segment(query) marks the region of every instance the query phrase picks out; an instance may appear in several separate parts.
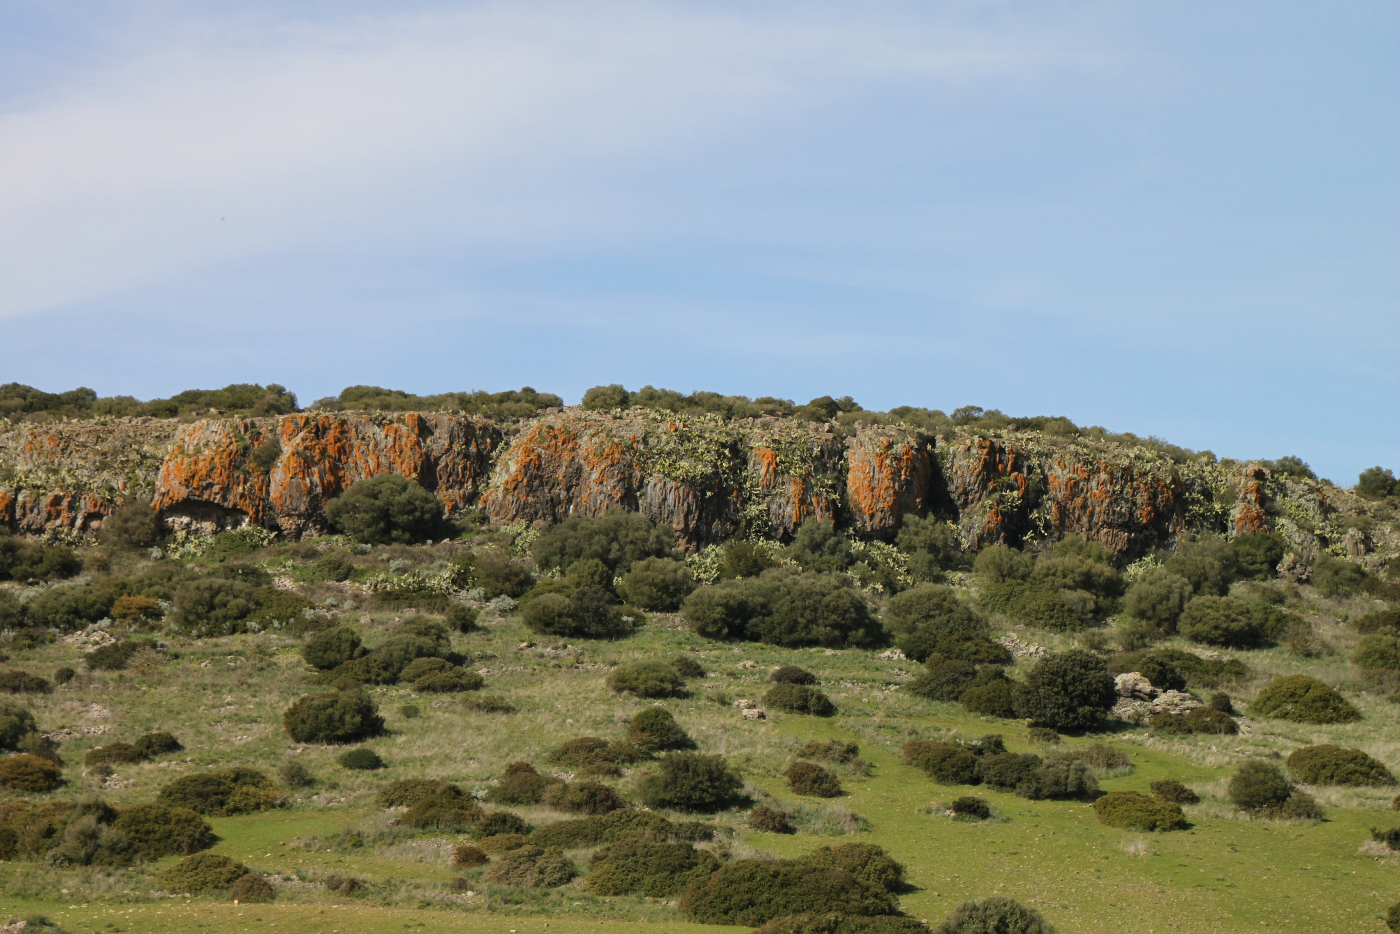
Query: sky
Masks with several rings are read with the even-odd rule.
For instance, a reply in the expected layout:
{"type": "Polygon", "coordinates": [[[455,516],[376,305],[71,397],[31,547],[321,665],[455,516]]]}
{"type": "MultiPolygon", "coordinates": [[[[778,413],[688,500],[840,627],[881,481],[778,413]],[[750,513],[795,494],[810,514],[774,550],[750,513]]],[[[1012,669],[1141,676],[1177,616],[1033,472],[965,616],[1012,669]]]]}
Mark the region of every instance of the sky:
{"type": "Polygon", "coordinates": [[[1052,414],[1239,458],[1296,455],[1344,486],[1375,463],[1400,470],[1400,10],[1394,2],[1175,2],[547,3],[7,0],[0,15],[0,382],[151,398],[236,382],[282,382],[306,403],[358,383],[422,393],[529,386],[577,401],[590,385],[614,383],[792,398],[851,395],[866,408],[983,406],[1019,415],[1052,414]]]}

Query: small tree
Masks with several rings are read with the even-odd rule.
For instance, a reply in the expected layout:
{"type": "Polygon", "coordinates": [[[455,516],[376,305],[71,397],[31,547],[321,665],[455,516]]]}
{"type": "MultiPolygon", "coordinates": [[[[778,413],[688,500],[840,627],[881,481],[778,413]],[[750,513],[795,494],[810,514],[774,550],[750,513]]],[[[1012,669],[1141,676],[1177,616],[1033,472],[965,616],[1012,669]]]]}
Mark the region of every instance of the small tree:
{"type": "Polygon", "coordinates": [[[1150,623],[1165,633],[1175,633],[1182,612],[1193,593],[1192,586],[1188,580],[1163,568],[1156,568],[1129,586],[1122,601],[1123,610],[1131,617],[1150,623]]]}
{"type": "Polygon", "coordinates": [[[1055,934],[1056,929],[1041,916],[1039,912],[1010,898],[999,896],[993,896],[986,899],[961,903],[937,928],[933,929],[933,934],[1055,934]]]}
{"type": "Polygon", "coordinates": [[[727,806],[738,798],[743,786],[742,780],[721,756],[678,751],[660,760],[659,771],[643,779],[638,788],[640,799],[650,807],[667,807],[691,811],[713,811],[727,806]]]}
{"type": "Polygon", "coordinates": [[[1248,605],[1232,597],[1198,596],[1191,600],[1180,617],[1178,628],[1182,635],[1195,642],[1230,647],[1245,647],[1257,643],[1261,635],[1248,605]]]}
{"type": "Polygon", "coordinates": [[[360,543],[379,544],[400,543],[415,544],[444,534],[443,504],[437,497],[421,486],[400,475],[386,473],[356,482],[342,494],[326,503],[325,510],[328,522],[360,543]]]}
{"type": "Polygon", "coordinates": [[[684,600],[696,587],[693,574],[683,562],[670,559],[653,557],[643,559],[634,563],[631,570],[620,580],[619,593],[625,600],[645,610],[661,612],[672,612],[678,609],[684,600]]]}
{"type": "Polygon", "coordinates": [[[795,762],[784,773],[788,781],[790,790],[795,794],[827,798],[839,796],[842,792],[839,780],[835,775],[821,767],[809,762],[795,762]]]}
{"type": "Polygon", "coordinates": [[[648,751],[694,748],[694,741],[679,725],[668,711],[659,707],[649,707],[634,716],[628,725],[628,741],[639,748],[648,751]]]}
{"type": "Polygon", "coordinates": [[[158,513],[148,499],[130,498],[117,507],[103,520],[99,535],[102,542],[110,546],[133,549],[152,547],[161,538],[163,531],[158,513]]]}
{"type": "Polygon", "coordinates": [[[284,712],[284,725],[292,739],[298,742],[325,743],[348,743],[378,735],[383,731],[384,723],[372,698],[360,689],[305,695],[284,712]]]}
{"type": "Polygon", "coordinates": [[[1242,764],[1228,784],[1227,793],[1230,801],[1242,810],[1256,811],[1280,807],[1291,797],[1292,790],[1282,771],[1275,766],[1259,760],[1249,760],[1242,764]]]}
{"type": "Polygon", "coordinates": [[[1017,715],[1031,721],[1034,725],[1051,727],[1061,731],[1089,729],[1100,724],[1117,699],[1114,683],[1103,661],[1091,653],[1077,649],[1054,654],[1038,661],[1028,674],[1025,681],[1014,689],[1014,703],[1017,715]]]}

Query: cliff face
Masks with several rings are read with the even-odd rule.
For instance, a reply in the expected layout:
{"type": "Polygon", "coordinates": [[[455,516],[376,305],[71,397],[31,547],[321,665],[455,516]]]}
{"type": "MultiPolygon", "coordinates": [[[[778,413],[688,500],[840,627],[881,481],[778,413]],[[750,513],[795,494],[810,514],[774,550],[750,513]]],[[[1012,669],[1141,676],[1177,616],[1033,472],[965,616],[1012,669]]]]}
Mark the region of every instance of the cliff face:
{"type": "Polygon", "coordinates": [[[1153,449],[1032,433],[963,431],[935,440],[911,430],[877,425],[839,434],[832,426],[780,419],[726,420],[711,416],[681,418],[640,408],[609,414],[565,409],[503,428],[481,418],[416,413],[361,416],[301,414],[266,419],[211,419],[186,424],[154,418],[72,422],[0,430],[0,523],[23,534],[64,537],[92,532],[114,505],[133,495],[152,499],[170,528],[211,531],[254,523],[294,538],[325,532],[324,503],[361,479],[388,472],[410,477],[439,496],[449,516],[477,506],[494,521],[557,523],[571,515],[598,516],[613,508],[632,510],[675,529],[681,548],[694,549],[741,533],[787,540],[807,518],[830,519],[866,538],[892,539],[905,516],[932,514],[954,520],[968,548],[1078,535],[1101,542],[1125,562],[1171,542],[1182,531],[1207,530],[1233,535],[1277,530],[1305,560],[1325,550],[1375,566],[1400,551],[1400,534],[1375,506],[1347,491],[1292,477],[1276,477],[1255,464],[1174,463],[1153,449]]]}

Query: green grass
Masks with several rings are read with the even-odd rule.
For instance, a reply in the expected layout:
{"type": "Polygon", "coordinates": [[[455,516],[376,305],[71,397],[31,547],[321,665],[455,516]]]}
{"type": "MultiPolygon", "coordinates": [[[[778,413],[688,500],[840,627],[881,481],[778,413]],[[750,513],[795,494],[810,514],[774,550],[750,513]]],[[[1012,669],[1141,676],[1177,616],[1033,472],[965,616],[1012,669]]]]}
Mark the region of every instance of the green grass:
{"type": "MultiPolygon", "coordinates": [[[[579,885],[542,893],[496,889],[469,872],[476,894],[468,900],[449,893],[451,835],[401,832],[371,801],[377,789],[397,778],[430,776],[480,787],[521,758],[548,769],[543,754],[566,739],[581,735],[622,736],[624,721],[651,702],[609,694],[605,667],[629,660],[665,658],[690,650],[712,676],[692,682],[692,697],[664,702],[705,751],[725,754],[741,770],[758,799],[811,810],[807,825],[845,831],[855,825],[847,809],[870,823],[856,836],[750,833],[738,812],[718,816],[735,834],[717,844],[735,856],[769,853],[790,856],[850,838],[879,844],[907,866],[911,888],[900,899],[907,914],[936,923],[961,901],[1001,893],[1038,907],[1062,932],[1295,930],[1312,932],[1384,930],[1379,918],[1400,892],[1396,861],[1359,853],[1371,827],[1395,824],[1388,790],[1314,789],[1329,813],[1320,824],[1242,819],[1223,799],[1224,782],[1240,760],[1323,740],[1359,746],[1394,767],[1400,764],[1400,709],[1376,697],[1348,693],[1366,716],[1359,724],[1323,728],[1250,720],[1247,736],[1155,738],[1136,730],[1106,738],[1132,755],[1132,772],[1100,781],[1103,788],[1148,791],[1149,781],[1171,777],[1193,785],[1205,800],[1187,810],[1191,831],[1142,835],[1102,826],[1085,802],[1034,802],[981,788],[939,786],[899,760],[898,747],[908,739],[1001,733],[1013,751],[1035,751],[1019,723],[967,715],[956,705],[925,702],[898,689],[916,666],[861,651],[794,650],[707,642],[660,615],[632,639],[576,643],[579,657],[518,646],[530,635],[511,620],[453,640],[489,673],[485,692],[506,696],[519,710],[511,716],[468,712],[457,696],[417,695],[403,686],[373,690],[391,732],[368,743],[388,764],[373,774],[336,766],[336,748],[294,745],[281,729],[281,711],[307,688],[294,641],[265,635],[175,645],[179,657],[148,677],[102,672],[30,701],[44,731],[110,726],[108,733],[71,739],[62,748],[69,785],[51,796],[71,799],[97,793],[115,805],[149,801],[163,784],[180,775],[237,764],[275,770],[293,755],[319,779],[276,811],[212,821],[220,840],[215,850],[288,880],[274,905],[240,906],[209,898],[152,899],[158,873],[175,860],[117,872],[0,863],[0,921],[43,913],[72,932],[273,930],[295,932],[454,930],[517,932],[697,931],[660,899],[594,897],[579,885]],[[752,723],[715,698],[759,698],[769,667],[796,663],[815,672],[841,711],[830,720],[780,714],[752,723]],[[830,737],[859,742],[866,768],[833,766],[847,792],[835,800],[797,799],[781,775],[802,742],[830,737]],[[80,768],[86,750],[156,728],[171,730],[188,749],[153,763],[122,767],[106,788],[80,768]],[[950,820],[939,806],[965,793],[989,800],[999,816],[983,823],[950,820]],[[369,881],[366,893],[348,898],[311,883],[332,873],[369,881]],[[421,708],[417,720],[398,715],[404,702],[421,708]],[[358,831],[367,844],[354,847],[345,831],[358,831]]],[[[1301,670],[1350,686],[1348,632],[1329,622],[1319,629],[1338,650],[1331,657],[1298,660],[1280,649],[1240,654],[1257,670],[1281,674],[1301,670]]],[[[58,644],[25,653],[12,664],[40,674],[76,660],[77,649],[58,644]]],[[[393,624],[393,613],[376,613],[360,627],[371,643],[393,624]]],[[[539,808],[516,809],[535,824],[565,816],[539,808]]],[[[1265,678],[1236,693],[1242,707],[1265,678]]],[[[1031,634],[1038,640],[1066,645],[1070,638],[1031,634]]],[[[1066,738],[1072,746],[1105,737],[1066,738]]],[[[588,852],[572,854],[586,869],[588,852]]],[[[625,794],[637,777],[618,782],[625,794]]]]}

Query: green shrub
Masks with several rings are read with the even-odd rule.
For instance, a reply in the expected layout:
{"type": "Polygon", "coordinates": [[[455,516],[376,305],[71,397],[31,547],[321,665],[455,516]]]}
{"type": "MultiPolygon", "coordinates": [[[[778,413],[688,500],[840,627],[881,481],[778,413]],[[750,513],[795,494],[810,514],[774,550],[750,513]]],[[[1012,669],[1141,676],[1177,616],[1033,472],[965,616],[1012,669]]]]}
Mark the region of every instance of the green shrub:
{"type": "Polygon", "coordinates": [[[48,694],[53,692],[53,684],[40,676],[16,669],[0,670],[0,691],[12,694],[48,694]]]}
{"type": "Polygon", "coordinates": [[[65,666],[56,669],[53,675],[53,680],[55,684],[61,686],[68,683],[76,676],[77,672],[71,667],[65,666]]]}
{"type": "Polygon", "coordinates": [[[1216,692],[1210,695],[1207,705],[1210,709],[1218,711],[1232,716],[1235,712],[1230,696],[1223,692],[1216,692]]]}
{"type": "Polygon", "coordinates": [[[46,590],[28,603],[25,611],[29,626],[54,629],[63,632],[70,632],[82,629],[108,616],[116,598],[109,590],[89,585],[69,585],[46,590]]]}
{"type": "Polygon", "coordinates": [[[400,820],[404,825],[418,829],[430,829],[452,832],[463,832],[471,828],[482,816],[482,810],[471,797],[455,785],[444,784],[415,800],[400,820]]]}
{"type": "Polygon", "coordinates": [[[400,673],[400,679],[410,683],[422,677],[451,669],[453,666],[445,659],[434,656],[415,658],[407,664],[400,673]]]}
{"type": "Polygon", "coordinates": [[[822,915],[806,913],[780,917],[768,922],[758,929],[754,934],[927,934],[928,929],[916,919],[902,916],[884,916],[868,917],[827,914],[822,915]]]}
{"type": "Polygon", "coordinates": [[[295,742],[312,743],[349,743],[379,735],[383,730],[384,723],[372,698],[361,689],[306,695],[296,701],[284,712],[283,723],[289,735],[295,742]]]}
{"type": "Polygon", "coordinates": [[[522,805],[537,805],[543,802],[546,792],[551,786],[564,784],[561,780],[551,777],[541,776],[532,765],[522,762],[515,762],[507,766],[506,773],[487,793],[487,800],[496,803],[522,805]]]}
{"type": "Polygon", "coordinates": [[[1191,710],[1185,715],[1166,713],[1155,715],[1149,719],[1148,724],[1154,733],[1169,735],[1203,734],[1224,735],[1237,734],[1239,730],[1237,722],[1226,714],[1208,707],[1200,707],[1191,710]]]}
{"type": "Polygon", "coordinates": [[[503,596],[519,598],[529,591],[534,582],[533,576],[526,565],[505,555],[492,552],[482,552],[473,556],[473,561],[476,583],[488,598],[503,596]]]}
{"type": "Polygon", "coordinates": [[[978,759],[974,751],[963,744],[945,742],[916,740],[905,743],[901,748],[904,761],[921,769],[935,781],[944,784],[977,784],[980,780],[978,773],[978,759]]]}
{"type": "Polygon", "coordinates": [[[682,562],[670,559],[653,557],[642,559],[634,563],[630,571],[621,579],[618,593],[628,602],[649,611],[672,612],[679,609],[685,599],[696,587],[693,575],[687,566],[682,562]]]}
{"type": "Polygon", "coordinates": [[[1386,914],[1385,920],[1388,927],[1391,932],[1400,932],[1400,903],[1396,903],[1389,908],[1386,914]]]}
{"type": "Polygon", "coordinates": [[[885,624],[901,651],[910,658],[922,662],[937,653],[950,658],[977,654],[969,647],[995,646],[994,652],[999,649],[1006,658],[975,657],[968,660],[1006,663],[1011,658],[1004,648],[988,641],[985,625],[956,595],[952,588],[930,585],[920,585],[890,598],[884,610],[885,624]]]}
{"type": "Polygon", "coordinates": [[[1230,541],[1230,547],[1238,573],[1244,577],[1259,580],[1271,580],[1275,575],[1277,566],[1284,556],[1286,549],[1283,539],[1277,533],[1259,533],[1248,535],[1239,535],[1230,541]]]}
{"type": "Polygon", "coordinates": [[[122,809],[113,824],[113,828],[124,836],[130,857],[149,861],[173,854],[189,855],[210,847],[215,841],[212,829],[196,812],[185,808],[169,807],[156,802],[122,809]]]}
{"type": "Polygon", "coordinates": [[[956,567],[961,559],[961,543],[956,527],[948,522],[939,520],[932,516],[905,515],[896,538],[896,546],[908,556],[908,567],[911,574],[919,580],[937,581],[943,578],[943,570],[956,567]]]}
{"type": "Polygon", "coordinates": [[[989,680],[981,684],[975,684],[963,692],[958,700],[964,708],[973,713],[1004,718],[1013,718],[1016,714],[1013,682],[1003,677],[989,680]]]}
{"type": "Polygon", "coordinates": [[[1042,763],[1041,757],[1031,754],[1019,754],[1006,752],[982,757],[977,764],[977,776],[981,783],[998,790],[1012,792],[1031,781],[1042,763]]]}
{"type": "Polygon", "coordinates": [[[1386,634],[1365,635],[1358,643],[1351,656],[1351,662],[1361,668],[1377,669],[1400,670],[1400,638],[1386,634]]]}
{"type": "Polygon", "coordinates": [[[1090,765],[1071,753],[1054,753],[1049,756],[1031,775],[1016,788],[1016,795],[1032,800],[1053,799],[1078,799],[1093,798],[1098,792],[1097,782],[1090,765]]]}
{"type": "Polygon", "coordinates": [[[636,714],[629,723],[627,741],[638,748],[647,752],[665,750],[694,748],[694,742],[690,737],[676,722],[669,712],[659,707],[650,707],[636,714]]]}
{"type": "Polygon", "coordinates": [[[62,772],[60,767],[47,759],[27,753],[0,758],[0,787],[13,791],[38,793],[51,791],[63,785],[62,772]]]}
{"type": "Polygon", "coordinates": [[[611,896],[633,894],[659,898],[669,897],[678,893],[690,883],[707,877],[719,868],[719,861],[712,855],[697,850],[689,843],[659,843],[637,838],[606,844],[592,855],[587,880],[589,889],[597,895],[611,896]]]}
{"type": "Polygon", "coordinates": [[[1109,675],[1103,661],[1091,653],[1078,649],[1052,654],[1040,660],[1031,668],[1024,682],[1015,687],[1014,700],[1017,716],[1032,721],[1034,725],[1051,727],[1061,731],[1068,730],[1090,729],[1100,724],[1117,699],[1113,678],[1109,675]]]}
{"type": "Polygon", "coordinates": [[[768,680],[773,683],[788,683],[802,685],[814,685],[818,683],[815,675],[797,666],[781,666],[771,672],[768,680]]]}
{"type": "Polygon", "coordinates": [[[6,528],[0,527],[0,580],[9,579],[20,582],[57,580],[74,576],[82,570],[82,562],[71,547],[17,539],[6,528]]]}
{"type": "Polygon", "coordinates": [[[132,764],[146,761],[149,757],[132,743],[114,742],[88,751],[84,758],[85,766],[90,767],[106,764],[132,764]]]}
{"type": "Polygon", "coordinates": [[[453,630],[460,633],[471,633],[478,629],[479,612],[476,608],[460,603],[450,605],[446,614],[446,623],[453,630]]]}
{"type": "Polygon", "coordinates": [[[367,650],[362,647],[360,636],[348,627],[338,626],[315,634],[305,644],[302,649],[302,657],[309,665],[322,670],[333,670],[348,662],[367,654],[367,650]]]}
{"type": "Polygon", "coordinates": [[[564,885],[573,880],[577,874],[577,870],[570,858],[558,853],[551,853],[534,846],[526,846],[506,854],[486,870],[485,878],[494,884],[526,888],[552,888],[564,885]]]}
{"type": "Polygon", "coordinates": [[[453,851],[452,864],[454,868],[463,868],[468,869],[486,865],[490,862],[489,856],[480,848],[475,845],[467,844],[454,847],[453,851]]]}
{"type": "Polygon", "coordinates": [[[1176,632],[1178,621],[1187,603],[1193,595],[1193,588],[1188,580],[1163,568],[1156,568],[1129,586],[1122,601],[1123,610],[1129,616],[1149,623],[1168,634],[1176,632]]]}
{"type": "Polygon", "coordinates": [[[672,660],[671,664],[682,677],[688,680],[706,677],[706,671],[699,663],[689,656],[681,655],[672,660]]]}
{"type": "Polygon", "coordinates": [[[1361,590],[1366,579],[1366,571],[1358,565],[1350,561],[1324,554],[1314,563],[1310,580],[1315,591],[1326,596],[1338,596],[1347,595],[1361,590]]]}
{"type": "Polygon", "coordinates": [[[371,749],[364,747],[359,747],[342,752],[337,757],[336,762],[345,769],[371,771],[381,769],[386,765],[381,757],[371,749]]]}
{"type": "Polygon", "coordinates": [[[229,897],[237,903],[242,904],[248,904],[269,903],[275,899],[275,890],[271,883],[262,875],[250,872],[237,879],[230,889],[229,897]]]}
{"type": "Polygon", "coordinates": [[[445,529],[443,504],[436,496],[418,484],[398,474],[381,474],[354,483],[344,493],[325,503],[325,515],[331,525],[361,543],[385,544],[392,543],[416,544],[442,535],[445,529]]]}
{"type": "Polygon", "coordinates": [[[1170,779],[1166,779],[1150,783],[1150,789],[1154,795],[1164,800],[1178,805],[1199,803],[1200,798],[1193,790],[1178,781],[1170,779]]]}
{"type": "Polygon", "coordinates": [[[507,714],[515,712],[515,707],[504,698],[493,695],[483,695],[475,697],[468,697],[463,699],[463,707],[470,710],[487,713],[500,713],[507,714]]]}
{"type": "Polygon", "coordinates": [[[835,706],[825,694],[818,690],[801,684],[779,683],[770,688],[761,698],[766,707],[789,712],[817,716],[832,716],[836,711],[835,706]]]}
{"type": "Polygon", "coordinates": [[[1234,556],[1228,544],[1219,535],[1204,535],[1192,540],[1185,540],[1180,543],[1176,554],[1166,560],[1164,567],[1169,571],[1187,579],[1197,595],[1225,596],[1235,572],[1234,556]]]}
{"type": "Polygon", "coordinates": [[[895,900],[883,889],[862,882],[844,869],[813,870],[805,860],[736,860],[687,888],[681,900],[680,911],[689,918],[700,923],[758,925],[775,918],[807,911],[863,916],[889,915],[896,912],[895,900]]]}
{"type": "Polygon", "coordinates": [[[1259,760],[1249,760],[1242,764],[1228,784],[1227,795],[1234,805],[1246,811],[1258,811],[1281,807],[1293,792],[1281,770],[1274,766],[1259,760]]]}
{"type": "Polygon", "coordinates": [[[155,545],[163,535],[164,531],[157,511],[149,500],[134,497],[127,499],[104,518],[99,533],[99,539],[105,545],[125,549],[145,549],[155,545]]]}
{"type": "Polygon", "coordinates": [[[246,619],[259,608],[254,588],[242,582],[213,578],[202,578],[181,584],[174,596],[171,612],[166,617],[172,632],[193,637],[208,637],[225,636],[247,631],[246,619]]]}
{"type": "Polygon", "coordinates": [[[228,770],[182,777],[162,787],[156,798],[156,803],[175,808],[184,808],[199,814],[218,816],[226,816],[275,808],[281,804],[281,798],[272,782],[263,773],[250,769],[237,768],[228,770]]]}
{"type": "Polygon", "coordinates": [[[1153,685],[1164,690],[1184,688],[1187,683],[1200,687],[1214,687],[1224,683],[1244,681],[1250,677],[1250,670],[1236,658],[1228,661],[1201,658],[1191,653],[1176,649],[1158,648],[1149,651],[1121,653],[1110,658],[1110,672],[1114,674],[1137,671],[1149,678],[1153,685]]]}
{"type": "Polygon", "coordinates": [[[209,853],[198,853],[187,857],[161,874],[160,882],[167,891],[179,894],[199,894],[226,889],[248,873],[247,866],[227,857],[209,853]]]}
{"type": "Polygon", "coordinates": [[[983,799],[973,796],[962,796],[954,800],[949,807],[954,815],[974,818],[978,820],[984,820],[990,818],[991,814],[990,806],[983,799]]]}
{"type": "Polygon", "coordinates": [[[1375,466],[1361,472],[1354,489],[1357,494],[1368,498],[1381,499],[1394,495],[1400,495],[1400,484],[1391,470],[1375,466]]]}
{"type": "Polygon", "coordinates": [[[848,843],[833,847],[823,846],[817,848],[801,860],[812,872],[835,871],[848,872],[859,881],[874,888],[893,894],[899,892],[904,886],[905,867],[886,854],[882,848],[876,845],[863,843],[848,843]]]}
{"type": "Polygon", "coordinates": [[[685,681],[672,665],[664,662],[648,661],[621,664],[607,676],[607,686],[616,693],[630,693],[640,697],[654,698],[684,696],[685,681]]]}
{"type": "Polygon", "coordinates": [[[1245,647],[1257,643],[1261,636],[1248,605],[1231,597],[1199,596],[1192,599],[1183,612],[1178,625],[1179,632],[1187,638],[1199,643],[1235,647],[1245,647]]]}
{"type": "Polygon", "coordinates": [[[1400,609],[1388,608],[1363,615],[1350,621],[1350,625],[1359,633],[1366,634],[1381,632],[1387,632],[1392,635],[1400,634],[1400,609]]]}
{"type": "Polygon", "coordinates": [[[790,765],[784,774],[788,781],[790,790],[795,794],[827,798],[839,796],[842,792],[839,780],[835,775],[821,767],[809,762],[797,762],[790,765]]]}
{"type": "Polygon", "coordinates": [[[0,698],[0,749],[9,750],[17,749],[20,743],[27,735],[37,732],[37,726],[33,714],[25,707],[11,700],[0,698]]]}
{"type": "Polygon", "coordinates": [[[130,660],[140,649],[152,647],[153,643],[148,641],[122,640],[98,648],[84,655],[84,662],[90,670],[123,670],[130,660]]]}
{"type": "Polygon", "coordinates": [[[580,737],[567,741],[545,757],[551,763],[573,769],[588,769],[606,765],[614,766],[638,761],[646,756],[642,750],[628,742],[610,742],[597,737],[580,737]]]}
{"type": "Polygon", "coordinates": [[[19,600],[7,591],[0,590],[0,631],[17,629],[24,626],[26,618],[26,608],[19,600]]]}
{"type": "Polygon", "coordinates": [[[791,815],[784,811],[760,805],[750,811],[747,821],[747,828],[761,832],[791,834],[796,833],[796,829],[791,820],[791,815]]]}
{"type": "Polygon", "coordinates": [[[733,771],[722,756],[677,751],[660,760],[658,772],[646,776],[638,785],[638,796],[648,807],[663,807],[689,811],[713,811],[727,806],[737,800],[743,786],[742,779],[733,771]]]}
{"type": "Polygon", "coordinates": [[[1057,745],[1061,743],[1061,739],[1054,729],[1040,727],[1028,727],[1028,738],[1031,742],[1044,744],[1057,745]]]}
{"type": "Polygon", "coordinates": [[[485,815],[475,822],[470,835],[477,840],[490,836],[502,834],[511,834],[528,835],[533,829],[525,820],[515,813],[508,811],[496,811],[485,815]]]}
{"type": "Polygon", "coordinates": [[[424,779],[404,779],[394,781],[380,790],[375,799],[375,804],[381,808],[409,807],[421,800],[445,788],[449,787],[449,783],[440,780],[424,779]]]}
{"type": "Polygon", "coordinates": [[[601,588],[593,587],[579,587],[566,597],[556,593],[546,593],[533,598],[521,610],[522,621],[533,631],[544,634],[583,638],[612,638],[626,633],[631,625],[623,616],[611,594],[601,588]]]}
{"type": "Polygon", "coordinates": [[[1145,831],[1165,831],[1185,829],[1189,825],[1178,805],[1160,798],[1144,796],[1134,791],[1111,791],[1094,801],[1095,813],[1101,823],[1118,828],[1145,831]]]}
{"type": "Polygon", "coordinates": [[[714,825],[698,821],[673,822],[653,812],[644,810],[621,810],[608,814],[554,822],[538,829],[533,836],[536,845],[552,849],[572,849],[589,847],[635,836],[643,836],[652,840],[695,842],[710,840],[714,835],[714,825]]]}
{"type": "Polygon", "coordinates": [[[344,582],[350,580],[356,567],[343,552],[332,552],[317,559],[313,566],[316,574],[321,580],[335,582],[344,582]]]}
{"type": "Polygon", "coordinates": [[[458,693],[478,690],[484,685],[484,679],[476,672],[459,667],[449,668],[417,678],[412,684],[414,690],[421,693],[458,693]]]}
{"type": "Polygon", "coordinates": [[[302,788],[309,787],[315,784],[315,778],[306,766],[300,762],[293,760],[283,763],[278,770],[279,777],[284,785],[291,788],[302,788]]]}
{"type": "Polygon", "coordinates": [[[626,575],[635,563],[649,557],[666,558],[673,556],[674,532],[669,526],[654,524],[640,514],[615,508],[600,518],[572,516],[542,533],[531,546],[531,553],[539,567],[567,571],[577,561],[589,558],[598,559],[616,575],[626,575]]]}
{"type": "Polygon", "coordinates": [[[1385,765],[1356,748],[1341,748],[1327,743],[1297,749],[1287,758],[1287,766],[1302,783],[1316,785],[1375,786],[1388,786],[1397,784],[1395,778],[1385,765]]]}
{"type": "Polygon", "coordinates": [[[986,899],[961,903],[937,928],[933,929],[932,934],[1055,934],[1055,928],[1041,916],[1039,912],[1010,898],[1002,896],[993,896],[986,899]]]}
{"type": "Polygon", "coordinates": [[[966,690],[975,684],[978,671],[977,664],[959,659],[949,659],[939,654],[931,654],[925,662],[925,671],[908,684],[906,689],[912,693],[930,700],[950,702],[958,700],[966,690]]]}
{"type": "Polygon", "coordinates": [[[574,784],[564,784],[552,786],[546,791],[545,801],[547,805],[556,809],[589,815],[602,815],[628,807],[628,802],[613,789],[608,786],[597,782],[587,781],[574,784]]]}
{"type": "Polygon", "coordinates": [[[1360,718],[1360,713],[1337,692],[1325,683],[1305,675],[1292,675],[1276,678],[1263,689],[1249,708],[1249,714],[1306,723],[1322,724],[1352,722],[1360,718]]]}
{"type": "Polygon", "coordinates": [[[767,570],[757,578],[734,580],[700,588],[686,598],[682,612],[696,633],[711,639],[745,639],[793,648],[814,645],[833,647],[865,647],[880,644],[885,637],[862,595],[854,589],[850,577],[779,567],[767,570]]]}

